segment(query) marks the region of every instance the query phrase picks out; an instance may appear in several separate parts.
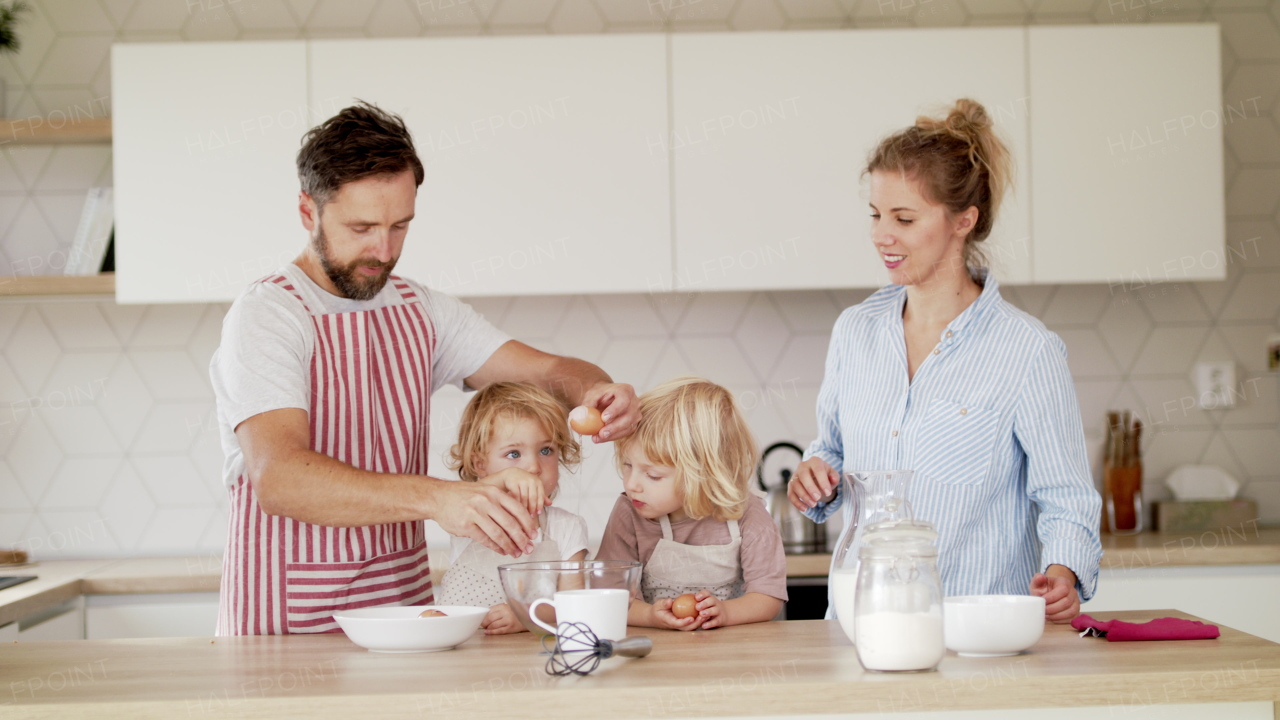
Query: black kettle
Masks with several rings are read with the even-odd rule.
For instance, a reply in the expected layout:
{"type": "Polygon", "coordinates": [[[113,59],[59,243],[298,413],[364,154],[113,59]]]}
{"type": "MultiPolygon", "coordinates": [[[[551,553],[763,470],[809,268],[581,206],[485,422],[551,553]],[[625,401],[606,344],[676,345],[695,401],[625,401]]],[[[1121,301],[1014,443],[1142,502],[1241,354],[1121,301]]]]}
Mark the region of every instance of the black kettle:
{"type": "Polygon", "coordinates": [[[822,553],[826,551],[826,537],[825,526],[814,522],[793,506],[788,498],[787,489],[789,481],[803,458],[803,449],[790,442],[776,442],[765,450],[757,467],[757,478],[760,488],[766,492],[766,508],[779,528],[785,554],[805,554],[822,553]],[[766,483],[766,465],[770,458],[776,455],[775,462],[769,466],[769,475],[776,473],[774,485],[766,483]]]}

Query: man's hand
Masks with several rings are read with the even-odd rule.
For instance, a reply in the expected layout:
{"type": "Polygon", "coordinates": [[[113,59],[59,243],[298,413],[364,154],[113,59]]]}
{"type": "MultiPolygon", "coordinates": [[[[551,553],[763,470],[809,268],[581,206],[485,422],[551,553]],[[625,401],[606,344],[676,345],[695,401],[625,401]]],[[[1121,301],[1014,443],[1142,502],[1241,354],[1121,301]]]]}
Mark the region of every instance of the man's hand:
{"type": "Polygon", "coordinates": [[[828,502],[833,499],[835,490],[840,481],[840,475],[823,460],[816,456],[802,462],[789,482],[787,490],[789,499],[795,507],[803,512],[813,508],[819,501],[828,502]]]}
{"type": "Polygon", "coordinates": [[[631,385],[622,383],[600,383],[591,387],[583,396],[581,404],[599,409],[606,424],[592,440],[597,443],[621,439],[633,433],[636,429],[641,418],[638,408],[638,400],[634,389],[631,385]]]}
{"type": "Polygon", "coordinates": [[[537,525],[520,501],[500,488],[490,485],[457,481],[438,481],[429,516],[451,535],[469,538],[501,554],[517,557],[533,551],[531,539],[537,531],[537,525]]]}
{"type": "Polygon", "coordinates": [[[524,506],[530,515],[540,514],[545,506],[553,503],[546,495],[544,486],[539,478],[518,467],[509,467],[479,480],[480,484],[501,488],[519,500],[524,506]]]}
{"type": "Polygon", "coordinates": [[[529,382],[549,391],[568,407],[583,405],[600,410],[606,425],[593,439],[597,443],[619,439],[633,433],[640,419],[637,407],[636,393],[632,386],[614,382],[607,373],[593,364],[579,359],[545,353],[518,341],[510,340],[503,345],[474,373],[465,379],[466,387],[478,390],[494,382],[529,382]]]}
{"type": "Polygon", "coordinates": [[[1047,620],[1057,624],[1067,624],[1080,613],[1080,600],[1076,589],[1077,579],[1072,570],[1060,565],[1050,565],[1044,573],[1037,573],[1030,582],[1031,595],[1044,597],[1046,604],[1045,616],[1047,620]]]}

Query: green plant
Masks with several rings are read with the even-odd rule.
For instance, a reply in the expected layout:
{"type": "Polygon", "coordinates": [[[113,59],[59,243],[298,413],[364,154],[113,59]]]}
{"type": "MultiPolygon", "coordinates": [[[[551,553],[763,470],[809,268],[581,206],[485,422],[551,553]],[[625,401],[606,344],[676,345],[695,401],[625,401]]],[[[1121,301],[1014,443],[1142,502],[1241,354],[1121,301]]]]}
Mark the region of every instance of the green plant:
{"type": "Polygon", "coordinates": [[[16,26],[21,15],[31,9],[28,3],[23,0],[13,0],[8,4],[0,3],[0,53],[7,52],[17,52],[20,48],[20,41],[17,35],[16,26]]]}

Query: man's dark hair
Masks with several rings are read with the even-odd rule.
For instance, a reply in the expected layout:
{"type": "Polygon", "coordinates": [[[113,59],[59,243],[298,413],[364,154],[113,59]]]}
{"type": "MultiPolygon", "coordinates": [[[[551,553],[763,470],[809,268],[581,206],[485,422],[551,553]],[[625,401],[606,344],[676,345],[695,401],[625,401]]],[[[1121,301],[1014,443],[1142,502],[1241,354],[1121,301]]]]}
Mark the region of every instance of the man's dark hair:
{"type": "Polygon", "coordinates": [[[374,175],[397,174],[412,168],[416,185],[420,186],[424,178],[424,169],[415,151],[411,135],[400,117],[364,101],[355,103],[306,133],[296,161],[301,187],[321,208],[342,185],[374,175]]]}

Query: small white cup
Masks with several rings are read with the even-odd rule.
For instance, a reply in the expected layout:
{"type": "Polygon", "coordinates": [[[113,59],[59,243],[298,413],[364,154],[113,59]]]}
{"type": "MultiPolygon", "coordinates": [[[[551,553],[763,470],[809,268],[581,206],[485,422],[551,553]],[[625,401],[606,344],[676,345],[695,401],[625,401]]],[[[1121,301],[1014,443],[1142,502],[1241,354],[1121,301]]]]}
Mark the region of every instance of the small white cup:
{"type": "Polygon", "coordinates": [[[529,614],[532,621],[553,635],[557,632],[556,628],[541,621],[536,614],[537,608],[543,604],[549,605],[555,609],[558,623],[575,622],[586,624],[600,640],[622,640],[626,635],[626,628],[630,594],[626,589],[597,588],[554,592],[552,601],[540,597],[529,606],[529,614]]]}

